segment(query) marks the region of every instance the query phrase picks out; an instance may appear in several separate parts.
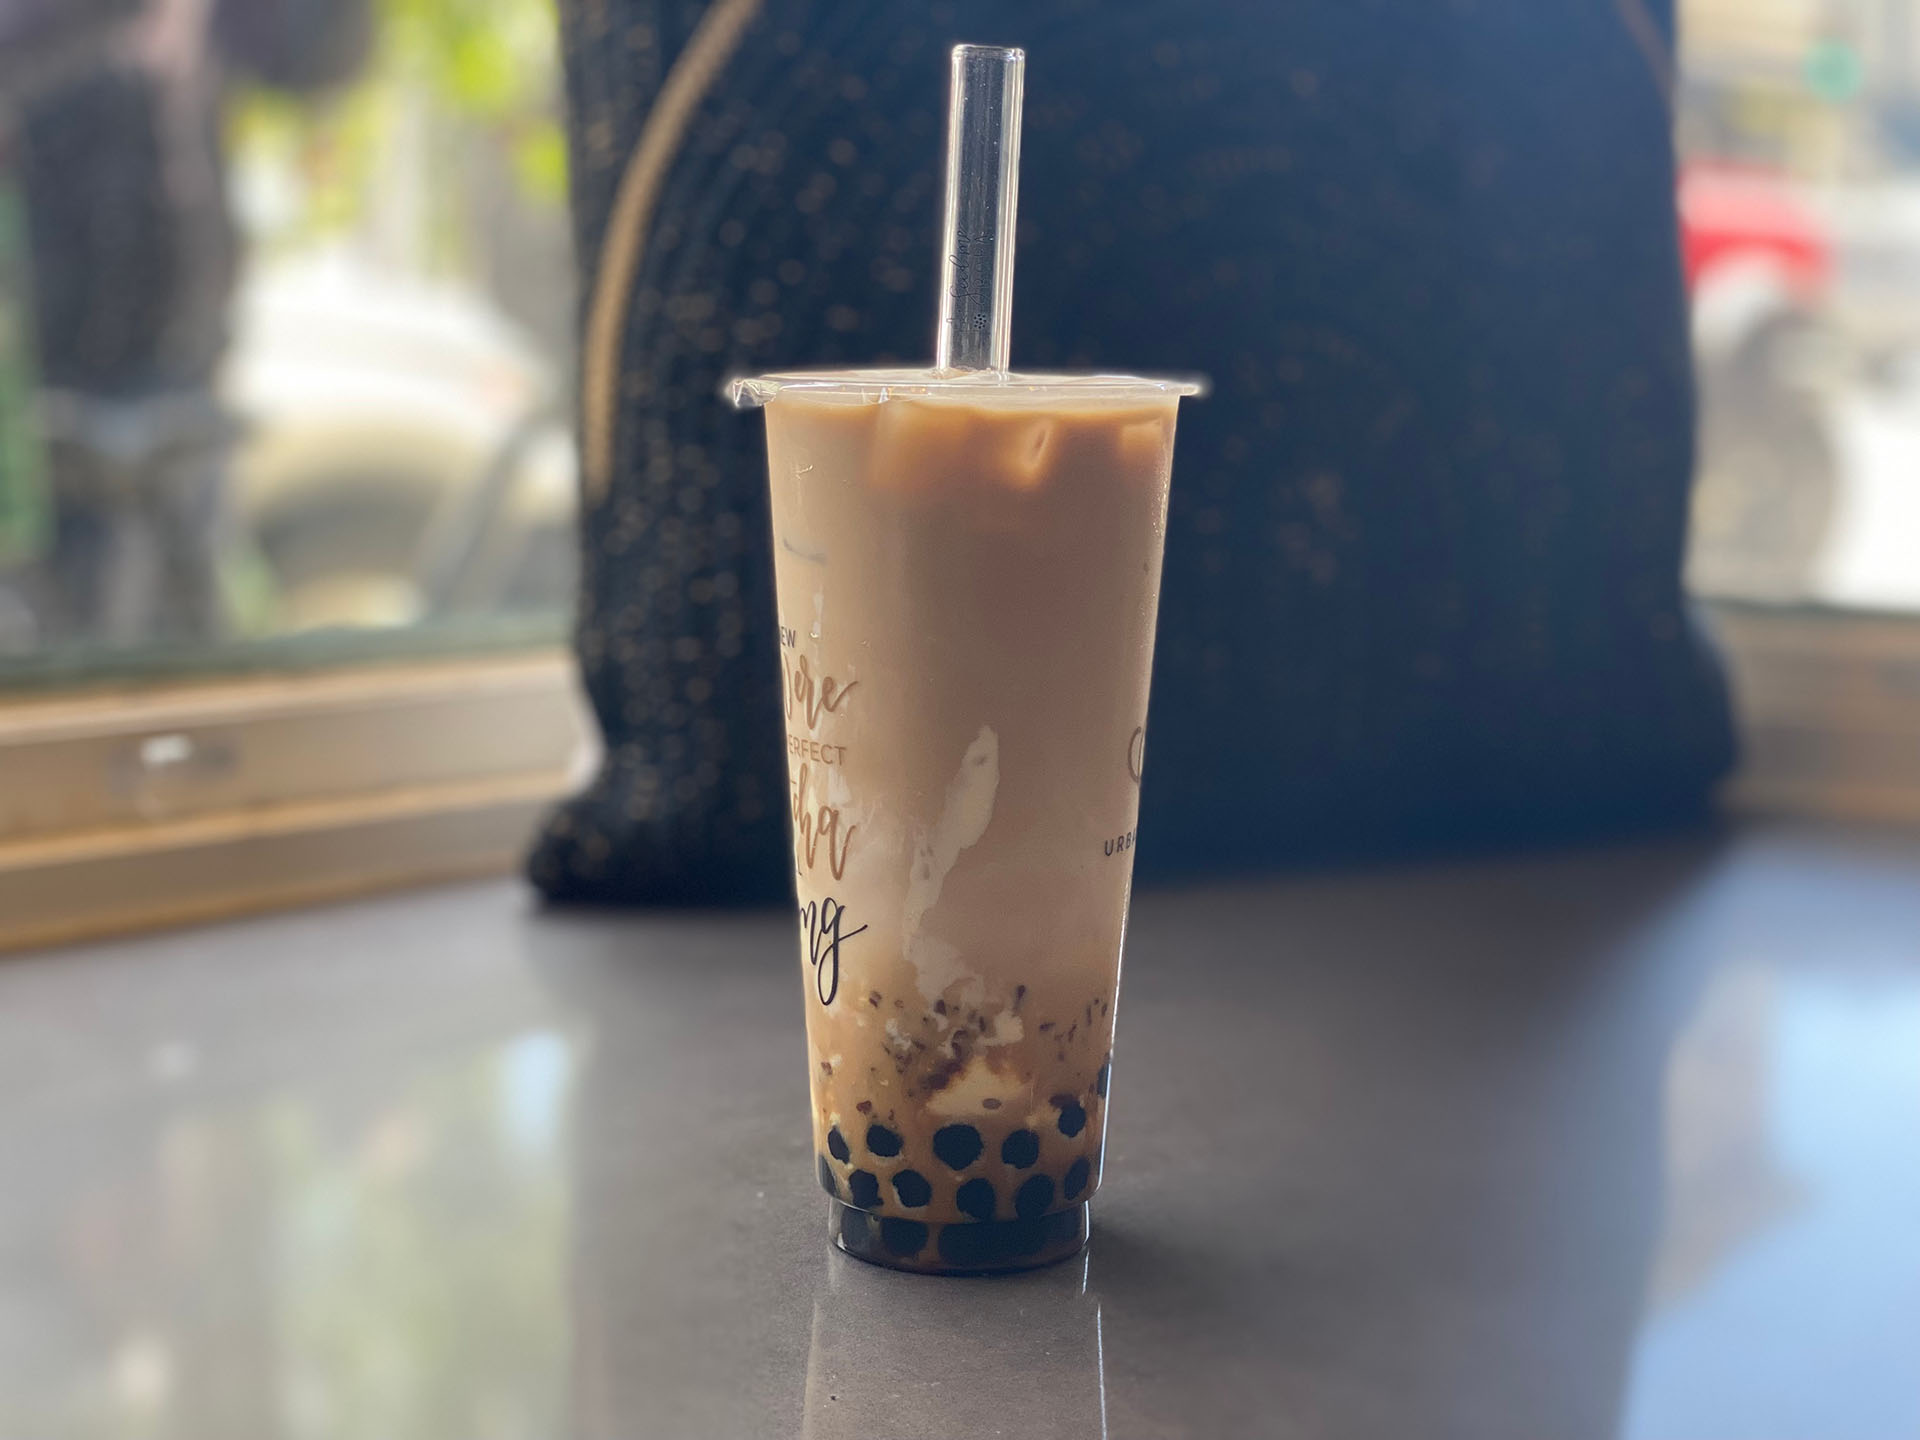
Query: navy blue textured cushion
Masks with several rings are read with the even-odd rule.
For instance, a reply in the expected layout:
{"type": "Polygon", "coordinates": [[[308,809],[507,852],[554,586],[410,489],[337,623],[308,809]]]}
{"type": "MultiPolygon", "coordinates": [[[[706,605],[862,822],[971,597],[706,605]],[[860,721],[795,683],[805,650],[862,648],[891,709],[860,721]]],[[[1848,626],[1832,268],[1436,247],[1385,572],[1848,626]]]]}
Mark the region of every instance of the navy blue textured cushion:
{"type": "MultiPolygon", "coordinates": [[[[736,0],[748,22],[699,95],[659,183],[621,323],[604,488],[589,493],[579,651],[611,752],[602,780],[557,816],[530,868],[553,895],[722,901],[783,895],[789,875],[760,424],[716,399],[727,372],[924,358],[930,346],[947,46],[958,40],[1025,45],[1030,55],[1013,355],[1017,366],[1205,372],[1216,393],[1184,409],[1177,449],[1138,864],[1142,875],[1577,834],[1696,813],[1731,760],[1729,711],[1718,669],[1688,619],[1680,586],[1693,422],[1664,86],[1671,17],[1628,0],[1315,1],[1284,7],[1241,0],[856,5],[736,0]]],[[[649,111],[710,7],[645,0],[567,0],[564,6],[582,272],[600,267],[616,192],[649,111]]]]}

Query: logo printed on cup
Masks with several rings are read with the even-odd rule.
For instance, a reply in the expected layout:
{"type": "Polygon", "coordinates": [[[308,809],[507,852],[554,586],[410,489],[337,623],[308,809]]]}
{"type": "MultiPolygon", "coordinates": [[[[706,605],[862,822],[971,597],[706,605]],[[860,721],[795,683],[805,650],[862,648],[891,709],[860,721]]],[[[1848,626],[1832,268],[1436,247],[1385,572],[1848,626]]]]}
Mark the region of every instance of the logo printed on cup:
{"type": "Polygon", "coordinates": [[[847,917],[846,907],[830,896],[816,902],[809,902],[799,907],[799,915],[814,977],[815,993],[823,1006],[831,1006],[838,993],[840,981],[840,946],[868,929],[864,924],[850,931],[842,929],[847,917]]]}

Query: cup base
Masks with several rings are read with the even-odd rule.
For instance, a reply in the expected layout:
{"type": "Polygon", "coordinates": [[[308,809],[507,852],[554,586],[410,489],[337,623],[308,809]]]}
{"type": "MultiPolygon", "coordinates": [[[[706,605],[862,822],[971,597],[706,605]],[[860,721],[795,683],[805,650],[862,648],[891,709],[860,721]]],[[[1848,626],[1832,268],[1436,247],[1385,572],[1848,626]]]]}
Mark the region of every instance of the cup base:
{"type": "Polygon", "coordinates": [[[830,1202],[830,1238],[844,1253],[871,1264],[918,1273],[970,1275],[1025,1271],[1056,1263],[1081,1253],[1090,1235],[1090,1209],[1087,1202],[1030,1220],[935,1223],[872,1214],[837,1201],[830,1202]]]}

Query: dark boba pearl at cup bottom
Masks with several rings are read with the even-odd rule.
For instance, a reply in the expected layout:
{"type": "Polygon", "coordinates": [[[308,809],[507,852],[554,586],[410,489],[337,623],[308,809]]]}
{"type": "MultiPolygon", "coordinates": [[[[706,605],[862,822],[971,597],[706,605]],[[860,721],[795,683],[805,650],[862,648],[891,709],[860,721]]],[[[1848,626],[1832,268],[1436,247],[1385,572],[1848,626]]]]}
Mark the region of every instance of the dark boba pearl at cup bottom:
{"type": "Polygon", "coordinates": [[[947,1268],[957,1271],[983,1271],[1017,1269],[1061,1259],[1078,1251],[1085,1238],[1083,1211],[1079,1207],[1034,1219],[970,1224],[950,1224],[939,1228],[936,1254],[947,1268]]]}
{"type": "Polygon", "coordinates": [[[1070,1101],[1061,1108],[1058,1120],[1058,1127],[1061,1133],[1069,1138],[1077,1136],[1085,1127],[1087,1117],[1084,1108],[1076,1102],[1070,1101]]]}
{"type": "Polygon", "coordinates": [[[931,1185],[918,1171],[909,1169],[898,1172],[893,1178],[893,1184],[900,1203],[909,1208],[918,1208],[929,1204],[932,1192],[931,1185]]]}
{"type": "Polygon", "coordinates": [[[1054,1182],[1046,1175],[1036,1175],[1027,1179],[1020,1187],[1015,1198],[1015,1211],[1022,1220],[1035,1220],[1046,1212],[1054,1198],[1054,1182]]]}
{"type": "Polygon", "coordinates": [[[834,1158],[844,1163],[850,1161],[850,1148],[837,1126],[830,1128],[827,1137],[827,1147],[834,1158]]]}
{"type": "Polygon", "coordinates": [[[944,1227],[939,1240],[939,1256],[950,1265],[963,1268],[990,1268],[1006,1265],[1037,1254],[1046,1244],[1046,1228],[1043,1222],[1030,1219],[977,1225],[954,1224],[944,1227]]]}
{"type": "Polygon", "coordinates": [[[929,1236],[929,1228],[924,1222],[894,1217],[885,1217],[880,1220],[881,1241],[888,1251],[895,1255],[906,1257],[916,1255],[926,1247],[929,1236]]]}
{"type": "Polygon", "coordinates": [[[1089,1178],[1090,1168],[1088,1159],[1083,1156],[1075,1160],[1066,1172],[1063,1183],[1063,1195],[1066,1200],[1071,1201],[1077,1200],[1085,1189],[1089,1178]]]}
{"type": "Polygon", "coordinates": [[[933,1147],[936,1156],[951,1169],[957,1172],[965,1169],[978,1158],[984,1147],[978,1131],[970,1124],[950,1124],[939,1129],[934,1136],[933,1147]]]}
{"type": "Polygon", "coordinates": [[[873,1228],[873,1217],[861,1210],[840,1205],[839,1210],[840,1239],[844,1247],[855,1254],[866,1254],[871,1247],[871,1232],[873,1228]]]}
{"type": "Polygon", "coordinates": [[[830,1195],[837,1199],[839,1194],[835,1176],[827,1156],[821,1154],[818,1158],[818,1176],[821,1186],[830,1195]]]}
{"type": "Polygon", "coordinates": [[[1035,1164],[1039,1155],[1039,1138],[1033,1131],[1021,1129],[1007,1136],[1001,1147],[1001,1158],[1004,1163],[1015,1168],[1023,1169],[1035,1164]]]}
{"type": "Polygon", "coordinates": [[[971,1274],[1025,1270],[1063,1260],[1080,1253],[1087,1239],[1088,1213],[1084,1203],[1029,1219],[938,1224],[876,1215],[834,1202],[832,1225],[833,1239],[844,1252],[862,1261],[909,1271],[955,1274],[971,1274]]]}
{"type": "Polygon", "coordinates": [[[879,1182],[876,1176],[864,1170],[854,1170],[848,1178],[850,1196],[853,1204],[863,1210],[876,1208],[880,1202],[879,1182]]]}
{"type": "Polygon", "coordinates": [[[890,1158],[900,1154],[902,1147],[901,1137],[895,1132],[883,1125],[874,1124],[869,1126],[866,1135],[866,1144],[869,1152],[877,1156],[890,1158]]]}
{"type": "Polygon", "coordinates": [[[982,1178],[976,1178],[961,1185],[956,1193],[955,1204],[961,1211],[977,1220],[990,1221],[994,1217],[996,1201],[995,1193],[990,1182],[982,1178]]]}

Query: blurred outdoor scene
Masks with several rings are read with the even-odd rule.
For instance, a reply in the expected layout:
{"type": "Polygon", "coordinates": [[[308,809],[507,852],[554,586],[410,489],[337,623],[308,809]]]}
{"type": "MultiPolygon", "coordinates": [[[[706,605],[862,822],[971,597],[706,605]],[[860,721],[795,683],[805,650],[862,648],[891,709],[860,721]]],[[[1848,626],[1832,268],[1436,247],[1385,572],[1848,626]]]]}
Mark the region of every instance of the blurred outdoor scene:
{"type": "Polygon", "coordinates": [[[115,669],[136,657],[212,665],[259,648],[351,653],[381,634],[429,649],[503,637],[560,637],[573,589],[573,468],[568,399],[573,283],[565,217],[566,157],[552,0],[0,0],[0,671],[115,669]]]}
{"type": "Polygon", "coordinates": [[[1700,451],[1689,579],[1696,593],[1719,598],[1890,611],[1920,610],[1920,5],[1913,0],[1682,0],[1678,134],[1683,166],[1679,200],[1700,387],[1700,451]]]}
{"type": "MultiPolygon", "coordinates": [[[[0,0],[0,677],[186,663],[217,667],[249,653],[347,656],[373,648],[428,650],[562,636],[573,587],[574,458],[568,421],[573,283],[565,220],[566,157],[551,0],[0,0]]],[[[1701,455],[1689,581],[1706,598],[1896,611],[1920,609],[1920,0],[1684,0],[1677,110],[1682,238],[1699,368],[1701,455]]]]}

